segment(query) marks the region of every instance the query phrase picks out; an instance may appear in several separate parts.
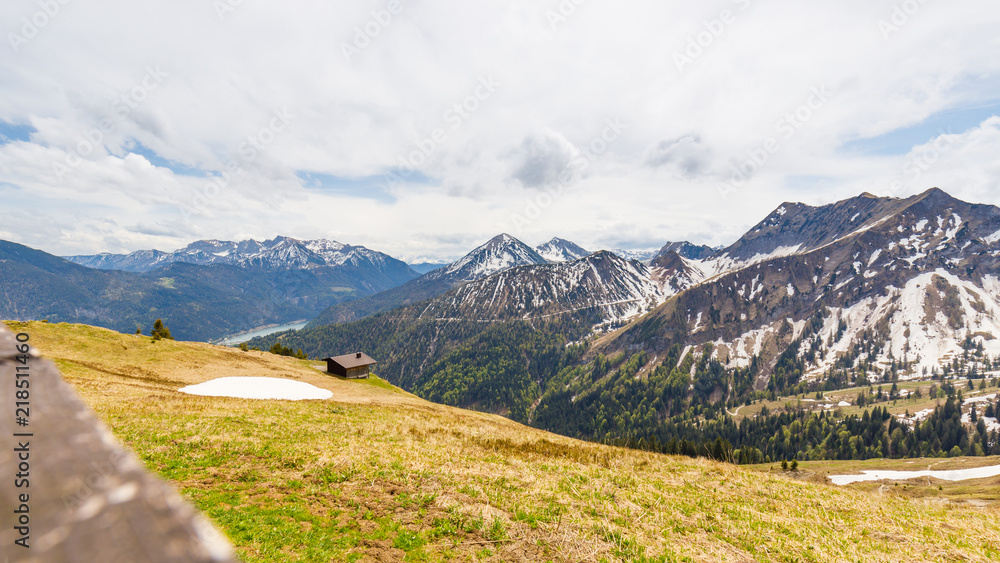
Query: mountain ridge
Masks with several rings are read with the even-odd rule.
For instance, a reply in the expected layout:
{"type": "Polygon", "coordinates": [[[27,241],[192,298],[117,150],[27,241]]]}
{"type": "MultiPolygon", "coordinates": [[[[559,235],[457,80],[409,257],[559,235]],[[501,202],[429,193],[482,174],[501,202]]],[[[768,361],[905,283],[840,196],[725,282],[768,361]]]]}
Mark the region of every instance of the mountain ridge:
{"type": "MultiPolygon", "coordinates": [[[[927,377],[951,366],[978,346],[992,364],[1000,348],[1000,207],[962,202],[936,189],[905,199],[861,196],[818,207],[783,204],[729,248],[704,259],[688,259],[669,249],[647,266],[603,251],[573,262],[519,266],[450,288],[438,295],[361,320],[258,340],[255,345],[268,346],[277,341],[313,354],[338,349],[373,349],[385,359],[379,365],[386,377],[418,394],[448,404],[485,409],[530,422],[537,413],[542,427],[593,439],[626,438],[633,430],[677,437],[656,423],[697,405],[710,415],[763,397],[927,377]],[[591,414],[640,407],[649,425],[608,420],[605,427],[572,414],[586,403],[591,414]],[[631,400],[629,392],[645,398],[645,407],[631,400]]],[[[974,369],[983,370],[987,362],[978,355],[974,369]]]]}
{"type": "MultiPolygon", "coordinates": [[[[302,268],[265,268],[263,263],[249,267],[223,263],[197,264],[179,261],[165,263],[147,272],[94,269],[15,243],[0,240],[0,287],[5,288],[0,298],[0,317],[24,320],[47,318],[53,321],[83,322],[127,332],[150,325],[156,318],[162,318],[171,328],[175,337],[183,339],[208,340],[269,324],[281,324],[304,318],[312,318],[331,304],[358,296],[370,295],[402,283],[416,274],[401,262],[380,270],[361,260],[344,259],[340,265],[302,268]]],[[[287,250],[294,256],[311,260],[287,243],[278,253],[287,250]]],[[[191,252],[203,252],[210,242],[191,252]]]]}
{"type": "Polygon", "coordinates": [[[307,328],[336,323],[349,322],[400,306],[405,306],[436,297],[461,284],[482,279],[498,272],[519,266],[545,264],[549,262],[529,246],[508,234],[504,233],[495,236],[452,263],[433,270],[404,284],[372,296],[332,306],[322,312],[308,324],[307,328]]]}
{"type": "Polygon", "coordinates": [[[418,276],[405,263],[383,253],[326,239],[302,240],[284,236],[277,237],[261,242],[251,239],[240,241],[229,241],[210,239],[195,241],[180,249],[170,252],[155,250],[140,250],[125,254],[101,253],[94,255],[80,255],[63,257],[72,262],[97,269],[148,272],[171,263],[180,262],[202,265],[223,264],[252,269],[270,270],[289,269],[305,269],[348,264],[359,267],[368,266],[381,271],[392,269],[407,274],[412,278],[418,276]]]}
{"type": "MultiPolygon", "coordinates": [[[[675,304],[666,303],[621,336],[623,343],[612,347],[643,345],[627,333],[633,330],[647,334],[641,341],[649,343],[649,322],[672,325],[651,348],[663,349],[667,332],[684,331],[692,336],[690,343],[700,346],[712,340],[724,359],[731,349],[746,350],[770,346],[782,348],[801,336],[804,318],[818,315],[825,317],[823,332],[830,331],[830,314],[839,315],[866,300],[873,300],[869,311],[877,320],[904,319],[886,308],[885,302],[900,299],[910,281],[923,277],[922,294],[906,298],[939,307],[927,284],[935,279],[936,292],[956,294],[964,309],[951,312],[953,318],[965,318],[961,327],[972,335],[985,325],[976,320],[1000,298],[993,286],[1000,252],[1000,207],[962,202],[936,188],[906,199],[859,197],[816,208],[783,205],[715,258],[724,265],[704,263],[716,276],[696,285],[675,304]],[[807,230],[806,241],[788,252],[786,232],[807,230]],[[785,318],[794,319],[793,330],[783,338],[776,337],[785,318]],[[813,231],[796,214],[805,212],[821,225],[813,231]],[[849,215],[847,232],[829,232],[829,224],[842,224],[849,215]],[[767,229],[775,236],[760,235],[767,229]]],[[[873,320],[858,319],[846,332],[855,337],[879,324],[873,320]]],[[[940,362],[947,354],[926,352],[919,365],[919,372],[940,362]]],[[[899,359],[906,345],[890,333],[885,334],[899,359]]],[[[943,327],[931,317],[940,338],[959,340],[957,325],[946,338],[943,327]]],[[[913,313],[905,318],[913,334],[928,332],[914,325],[918,319],[913,313]]],[[[993,337],[1000,336],[1000,329],[992,329],[993,337]]],[[[945,347],[955,353],[955,342],[945,347]]]]}

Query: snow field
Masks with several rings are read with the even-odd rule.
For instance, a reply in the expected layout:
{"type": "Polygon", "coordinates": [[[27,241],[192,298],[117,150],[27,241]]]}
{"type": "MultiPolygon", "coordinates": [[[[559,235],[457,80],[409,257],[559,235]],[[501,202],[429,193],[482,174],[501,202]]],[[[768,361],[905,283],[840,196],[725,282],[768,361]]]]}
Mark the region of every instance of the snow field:
{"type": "Polygon", "coordinates": [[[318,400],[329,399],[334,393],[307,383],[287,379],[263,377],[222,377],[198,384],[180,388],[179,391],[192,395],[252,399],[303,400],[313,399],[318,400]]]}

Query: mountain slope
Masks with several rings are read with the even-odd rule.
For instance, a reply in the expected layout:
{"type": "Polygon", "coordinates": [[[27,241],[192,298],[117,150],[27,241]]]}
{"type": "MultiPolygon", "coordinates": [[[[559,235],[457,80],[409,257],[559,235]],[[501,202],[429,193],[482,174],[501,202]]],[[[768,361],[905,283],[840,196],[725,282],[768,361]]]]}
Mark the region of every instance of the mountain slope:
{"type": "Polygon", "coordinates": [[[638,262],[627,260],[607,251],[601,251],[571,262],[527,266],[506,270],[478,281],[466,284],[432,301],[421,314],[439,317],[481,320],[529,319],[547,317],[587,310],[591,312],[598,326],[620,322],[642,314],[691,283],[685,264],[672,264],[652,269],[638,262]]]}
{"type": "MultiPolygon", "coordinates": [[[[348,323],[308,326],[301,330],[269,335],[249,341],[247,345],[267,349],[277,342],[293,349],[301,349],[314,358],[356,349],[365,350],[378,359],[380,372],[390,381],[429,399],[507,414],[517,420],[528,420],[531,403],[540,393],[539,387],[567,364],[578,360],[583,347],[567,345],[587,337],[594,331],[615,328],[658,305],[669,296],[689,286],[702,275],[673,251],[651,268],[603,250],[572,262],[528,265],[502,270],[485,278],[460,284],[424,302],[415,302],[348,323]],[[479,374],[470,380],[468,369],[479,374]]],[[[467,263],[451,271],[460,271],[467,263]]]]}
{"type": "Polygon", "coordinates": [[[304,241],[281,236],[262,242],[247,240],[238,242],[211,240],[195,241],[184,248],[170,253],[153,250],[141,250],[125,255],[106,254],[67,257],[70,261],[89,267],[105,270],[120,270],[142,273],[152,272],[178,264],[209,266],[221,265],[239,268],[263,282],[272,284],[280,298],[305,308],[308,318],[336,303],[381,292],[416,278],[419,274],[404,263],[385,254],[359,246],[351,246],[328,240],[304,241]]]}
{"type": "MultiPolygon", "coordinates": [[[[858,486],[835,487],[806,480],[810,462],[801,464],[798,481],[788,473],[650,453],[579,441],[530,428],[499,417],[425,402],[375,380],[347,381],[325,376],[301,360],[199,344],[149,341],[89,327],[34,323],[15,328],[30,333],[118,438],[129,444],[148,468],[174,483],[227,533],[247,563],[281,558],[322,561],[385,560],[624,561],[789,561],[789,554],[806,554],[815,561],[995,561],[1000,555],[993,508],[904,497],[905,482],[881,495],[858,486]],[[334,391],[335,400],[298,402],[197,397],[178,392],[179,387],[234,373],[250,376],[276,376],[303,381],[334,391]]],[[[885,467],[887,461],[862,464],[861,469],[885,467]]]]}
{"type": "MultiPolygon", "coordinates": [[[[876,455],[867,449],[843,453],[827,443],[810,443],[808,452],[786,447],[768,449],[767,438],[739,429],[725,411],[756,400],[928,376],[938,370],[976,374],[1000,371],[1000,282],[996,278],[1000,248],[1000,208],[966,204],[935,190],[905,200],[887,199],[874,204],[883,211],[841,233],[821,232],[852,204],[842,202],[804,211],[822,226],[774,223],[775,241],[752,231],[734,248],[756,246],[738,268],[718,272],[712,260],[687,260],[671,249],[647,267],[603,251],[574,262],[517,267],[457,286],[435,298],[348,323],[274,335],[249,343],[266,349],[276,341],[316,357],[357,349],[370,351],[388,380],[431,400],[502,414],[568,435],[663,448],[668,441],[722,439],[759,449],[759,455],[876,455]],[[816,241],[767,259],[760,250],[788,247],[785,232],[793,228],[816,241]]],[[[909,452],[938,453],[945,438],[914,433],[908,435],[909,452]]],[[[793,423],[786,413],[764,421],[778,429],[793,423]]],[[[997,438],[970,431],[982,441],[982,452],[991,452],[997,438]]],[[[960,451],[972,452],[970,439],[960,451]]]]}
{"type": "Polygon", "coordinates": [[[457,283],[478,280],[498,272],[519,266],[535,264],[544,264],[548,262],[534,250],[515,238],[507,234],[501,234],[475,249],[459,260],[446,267],[427,274],[429,279],[447,279],[457,283]]]}
{"type": "MultiPolygon", "coordinates": [[[[706,261],[711,264],[715,273],[735,270],[757,263],[784,256],[804,254],[863,232],[904,211],[913,199],[879,198],[867,193],[857,197],[818,207],[811,206],[801,203],[784,203],[729,247],[723,249],[706,261]]],[[[935,192],[948,196],[936,188],[914,198],[936,197],[935,192]]]]}
{"type": "Polygon", "coordinates": [[[96,270],[77,265],[46,253],[13,243],[0,240],[0,317],[10,319],[49,319],[53,321],[85,322],[131,332],[137,327],[149,328],[155,318],[164,318],[176,338],[201,340],[274,322],[286,322],[307,316],[310,309],[276,298],[277,286],[262,282],[240,269],[229,266],[196,266],[188,264],[173,264],[152,274],[96,270]]]}
{"type": "Polygon", "coordinates": [[[967,204],[936,189],[903,200],[865,196],[817,208],[785,204],[735,244],[701,265],[719,274],[715,278],[684,292],[606,344],[611,350],[637,346],[649,350],[662,350],[675,343],[699,346],[713,342],[718,356],[729,366],[748,366],[755,356],[765,355],[765,376],[777,355],[792,343],[803,339],[801,354],[810,356],[808,371],[818,377],[840,359],[854,370],[862,364],[879,375],[898,359],[907,363],[905,376],[916,377],[945,364],[960,353],[966,336],[980,339],[988,354],[1000,354],[1000,284],[997,277],[1000,264],[1000,209],[992,206],[967,204]]]}

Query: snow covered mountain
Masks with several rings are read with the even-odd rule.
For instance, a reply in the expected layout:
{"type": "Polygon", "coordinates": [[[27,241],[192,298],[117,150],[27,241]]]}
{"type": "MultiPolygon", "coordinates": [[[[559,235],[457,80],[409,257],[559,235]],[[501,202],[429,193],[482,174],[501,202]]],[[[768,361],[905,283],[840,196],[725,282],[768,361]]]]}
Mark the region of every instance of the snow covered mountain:
{"type": "Polygon", "coordinates": [[[570,260],[548,260],[539,252],[510,235],[500,234],[460,259],[401,286],[370,297],[336,305],[321,314],[310,326],[350,321],[396,307],[433,299],[423,314],[441,318],[469,318],[499,320],[557,315],[587,310],[595,328],[599,330],[620,324],[647,312],[671,296],[703,280],[705,276],[697,261],[686,260],[671,250],[651,265],[624,258],[613,252],[603,251],[590,254],[573,243],[557,238],[540,247],[551,259],[577,253],[584,256],[570,260]]]}
{"type": "Polygon", "coordinates": [[[464,284],[434,299],[421,313],[421,318],[459,319],[494,322],[515,319],[540,319],[568,315],[586,318],[595,331],[619,327],[625,322],[648,312],[672,296],[701,280],[702,273],[673,251],[651,266],[623,258],[609,251],[600,251],[573,261],[534,265],[507,269],[482,279],[464,284]]]}
{"type": "Polygon", "coordinates": [[[676,343],[698,349],[712,343],[715,356],[730,367],[760,366],[758,386],[766,386],[780,356],[784,362],[778,374],[787,383],[837,375],[854,378],[916,378],[952,365],[971,345],[992,357],[1000,354],[1000,207],[964,203],[935,188],[907,199],[879,198],[868,194],[820,207],[785,203],[733,245],[705,260],[683,262],[695,276],[692,286],[633,324],[608,347],[661,351],[676,343]],[[800,373],[787,374],[785,367],[794,364],[800,373]]]}
{"type": "Polygon", "coordinates": [[[559,238],[554,238],[549,241],[535,248],[537,253],[550,262],[563,262],[575,260],[582,258],[590,254],[590,252],[570,241],[559,238]]]}
{"type": "Polygon", "coordinates": [[[341,266],[347,264],[381,270],[406,268],[405,264],[385,254],[370,250],[362,246],[345,245],[335,241],[321,239],[304,241],[282,236],[262,242],[254,240],[239,241],[201,240],[173,252],[165,252],[157,250],[142,250],[126,254],[103,254],[65,257],[71,262],[97,269],[145,272],[176,262],[204,265],[217,264],[227,264],[249,269],[273,270],[296,269],[307,269],[328,266],[341,266]]]}
{"type": "Polygon", "coordinates": [[[414,303],[436,297],[459,285],[482,279],[496,273],[519,266],[544,264],[548,261],[526,244],[508,234],[499,234],[451,264],[433,270],[407,283],[372,296],[354,301],[335,305],[322,312],[309,326],[314,326],[351,321],[400,306],[414,303]]]}
{"type": "Polygon", "coordinates": [[[533,249],[517,239],[507,234],[500,234],[473,250],[457,261],[443,268],[428,273],[425,277],[432,279],[443,279],[459,283],[477,280],[507,269],[519,266],[533,264],[544,264],[548,262],[533,249]]]}
{"type": "Polygon", "coordinates": [[[622,249],[621,248],[609,250],[613,253],[628,260],[634,260],[649,264],[648,263],[657,255],[658,251],[657,249],[636,250],[622,249]]]}
{"type": "Polygon", "coordinates": [[[499,320],[548,316],[587,309],[595,310],[601,322],[612,322],[630,318],[643,313],[662,302],[665,297],[664,289],[655,282],[648,267],[636,261],[628,261],[605,250],[574,261],[527,266],[505,270],[477,281],[465,284],[433,301],[421,315],[441,318],[454,318],[499,320]]]}
{"type": "Polygon", "coordinates": [[[671,251],[675,252],[684,258],[694,260],[699,260],[708,258],[724,247],[715,248],[705,245],[695,245],[686,241],[680,242],[668,242],[653,256],[652,261],[671,251]]]}

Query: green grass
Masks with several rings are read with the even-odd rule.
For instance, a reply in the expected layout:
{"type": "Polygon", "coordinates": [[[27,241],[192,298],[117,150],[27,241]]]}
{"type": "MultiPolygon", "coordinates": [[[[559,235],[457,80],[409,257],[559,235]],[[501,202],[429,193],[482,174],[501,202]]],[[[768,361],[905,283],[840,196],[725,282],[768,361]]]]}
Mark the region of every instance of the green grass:
{"type": "MultiPolygon", "coordinates": [[[[430,404],[377,379],[345,381],[322,374],[308,361],[193,343],[157,341],[76,325],[32,323],[16,327],[29,332],[35,345],[58,363],[69,382],[150,469],[170,481],[224,530],[245,562],[360,561],[364,560],[429,561],[992,561],[1000,559],[997,507],[936,501],[851,487],[840,488],[760,468],[747,468],[586,443],[528,428],[496,416],[430,404]],[[327,401],[259,401],[188,396],[175,389],[226,374],[293,378],[332,390],[334,398],[327,401]]],[[[816,472],[812,462],[803,462],[799,469],[816,472]]]]}

